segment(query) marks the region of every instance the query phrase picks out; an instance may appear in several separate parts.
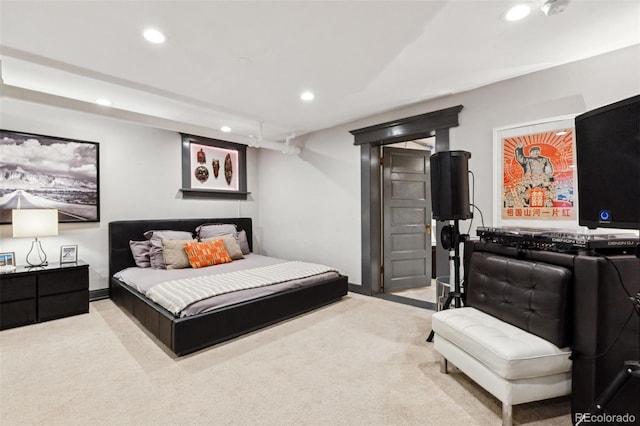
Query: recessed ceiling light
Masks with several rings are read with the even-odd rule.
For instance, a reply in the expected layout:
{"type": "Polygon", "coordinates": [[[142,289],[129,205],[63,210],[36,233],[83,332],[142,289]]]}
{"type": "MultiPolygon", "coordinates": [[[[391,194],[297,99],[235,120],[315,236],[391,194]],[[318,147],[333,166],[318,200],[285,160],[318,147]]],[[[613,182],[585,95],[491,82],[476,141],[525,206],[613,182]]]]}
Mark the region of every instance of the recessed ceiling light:
{"type": "Polygon", "coordinates": [[[550,16],[556,15],[563,12],[567,8],[569,4],[570,0],[543,0],[540,6],[540,9],[545,15],[550,16]]]}
{"type": "Polygon", "coordinates": [[[232,129],[228,126],[222,126],[220,129],[221,131],[226,133],[231,132],[232,129]]]}
{"type": "Polygon", "coordinates": [[[531,11],[531,7],[526,4],[517,4],[509,9],[505,14],[504,17],[507,21],[517,21],[522,19],[529,15],[531,11]]]}
{"type": "Polygon", "coordinates": [[[164,34],[159,31],[155,29],[146,29],[143,34],[146,40],[147,40],[152,43],[160,44],[165,42],[166,38],[164,34]]]}
{"type": "Polygon", "coordinates": [[[111,106],[112,104],[112,103],[109,99],[101,98],[96,100],[96,103],[103,106],[111,106]]]}
{"type": "Polygon", "coordinates": [[[300,98],[305,101],[309,101],[313,100],[315,96],[313,92],[309,91],[304,91],[306,92],[301,93],[300,98]]]}

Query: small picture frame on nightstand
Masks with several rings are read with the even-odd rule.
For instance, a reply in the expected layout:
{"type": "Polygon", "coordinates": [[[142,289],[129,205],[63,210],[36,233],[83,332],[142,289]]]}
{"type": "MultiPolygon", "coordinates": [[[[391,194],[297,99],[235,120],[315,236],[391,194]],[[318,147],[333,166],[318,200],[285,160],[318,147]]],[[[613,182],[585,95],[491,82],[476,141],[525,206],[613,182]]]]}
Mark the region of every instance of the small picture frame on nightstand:
{"type": "Polygon", "coordinates": [[[15,252],[4,252],[0,254],[0,272],[9,272],[16,269],[15,252]]]}
{"type": "Polygon", "coordinates": [[[60,264],[67,263],[76,263],[78,260],[78,254],[77,256],[78,249],[78,245],[63,245],[60,249],[60,264]]]}

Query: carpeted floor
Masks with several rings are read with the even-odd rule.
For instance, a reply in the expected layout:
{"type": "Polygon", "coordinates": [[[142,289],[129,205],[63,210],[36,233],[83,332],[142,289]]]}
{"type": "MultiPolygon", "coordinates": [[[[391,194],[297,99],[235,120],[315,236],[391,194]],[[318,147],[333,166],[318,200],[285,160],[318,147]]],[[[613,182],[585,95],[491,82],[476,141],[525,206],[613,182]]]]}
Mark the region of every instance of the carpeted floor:
{"type": "MultiPolygon", "coordinates": [[[[161,347],[134,321],[109,300],[92,302],[89,314],[8,330],[0,332],[0,425],[368,425],[501,425],[500,403],[461,373],[444,375],[440,373],[437,356],[425,340],[430,330],[431,311],[351,293],[341,301],[296,318],[178,359],[161,347]]],[[[571,425],[569,397],[514,406],[514,423],[532,425],[571,425]]]]}

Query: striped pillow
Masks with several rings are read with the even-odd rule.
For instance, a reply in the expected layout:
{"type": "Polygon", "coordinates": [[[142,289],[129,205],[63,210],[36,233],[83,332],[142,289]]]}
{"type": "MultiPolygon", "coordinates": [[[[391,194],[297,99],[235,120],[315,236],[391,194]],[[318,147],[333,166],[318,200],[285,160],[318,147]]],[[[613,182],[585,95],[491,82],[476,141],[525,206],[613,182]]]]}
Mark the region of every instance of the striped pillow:
{"type": "Polygon", "coordinates": [[[193,242],[185,243],[184,247],[190,264],[194,268],[199,268],[219,264],[233,262],[226,250],[222,239],[203,242],[193,242]]]}

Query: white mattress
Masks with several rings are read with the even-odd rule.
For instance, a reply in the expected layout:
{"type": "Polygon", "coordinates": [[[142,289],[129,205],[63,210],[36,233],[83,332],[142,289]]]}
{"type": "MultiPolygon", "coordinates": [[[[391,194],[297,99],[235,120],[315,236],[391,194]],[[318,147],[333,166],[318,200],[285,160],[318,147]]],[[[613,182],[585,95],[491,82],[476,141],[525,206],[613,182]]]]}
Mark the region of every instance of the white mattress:
{"type": "MultiPolygon", "coordinates": [[[[229,263],[194,269],[190,268],[169,270],[133,267],[124,269],[113,276],[146,296],[147,292],[156,285],[166,281],[199,276],[212,275],[277,264],[286,260],[250,253],[243,258],[229,263]]],[[[194,303],[186,308],[181,312],[180,317],[190,316],[272,294],[317,283],[339,277],[334,271],[310,277],[262,287],[237,291],[216,296],[194,303]]]]}

